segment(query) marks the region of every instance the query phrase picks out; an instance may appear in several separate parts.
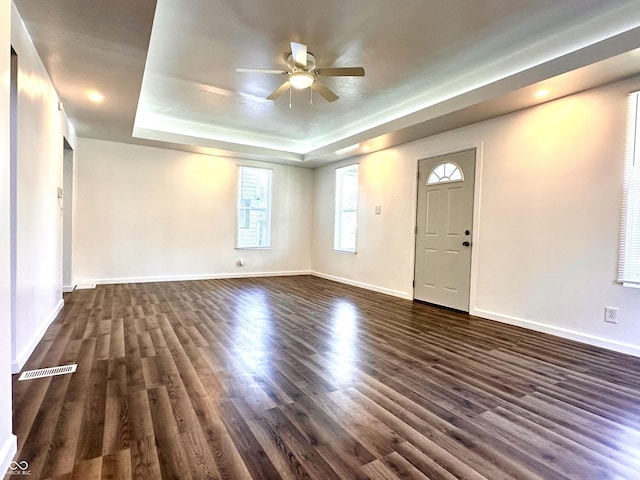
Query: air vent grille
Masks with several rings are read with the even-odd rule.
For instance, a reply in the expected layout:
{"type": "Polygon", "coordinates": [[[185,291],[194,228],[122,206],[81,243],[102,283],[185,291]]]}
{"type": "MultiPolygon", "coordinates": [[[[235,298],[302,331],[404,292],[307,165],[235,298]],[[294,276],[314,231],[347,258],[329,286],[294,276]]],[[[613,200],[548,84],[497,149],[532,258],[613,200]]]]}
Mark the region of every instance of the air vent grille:
{"type": "Polygon", "coordinates": [[[22,373],[18,379],[20,381],[54,376],[67,374],[75,372],[77,368],[77,364],[70,364],[72,365],[67,365],[47,368],[35,370],[25,371],[22,373]]]}

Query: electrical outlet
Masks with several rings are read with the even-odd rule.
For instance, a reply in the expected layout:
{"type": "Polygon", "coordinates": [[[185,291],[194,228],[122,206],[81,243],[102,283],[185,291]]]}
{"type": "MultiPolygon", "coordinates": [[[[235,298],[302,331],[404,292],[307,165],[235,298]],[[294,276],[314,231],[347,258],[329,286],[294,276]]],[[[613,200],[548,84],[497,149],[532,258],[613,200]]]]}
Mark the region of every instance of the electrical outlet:
{"type": "Polygon", "coordinates": [[[618,308],[614,307],[605,307],[605,322],[618,324],[618,308]]]}

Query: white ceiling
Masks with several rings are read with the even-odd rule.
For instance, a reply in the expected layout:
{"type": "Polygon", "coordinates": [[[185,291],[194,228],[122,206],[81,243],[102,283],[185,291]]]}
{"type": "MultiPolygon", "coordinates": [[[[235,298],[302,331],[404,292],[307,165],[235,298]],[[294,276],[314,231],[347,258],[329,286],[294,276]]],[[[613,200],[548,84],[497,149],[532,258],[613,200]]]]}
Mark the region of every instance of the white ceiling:
{"type": "Polygon", "coordinates": [[[14,0],[79,136],[286,162],[310,167],[360,153],[367,148],[384,148],[535,104],[538,85],[548,87],[553,98],[640,73],[640,0],[322,0],[157,0],[50,0],[46,1],[14,0]],[[325,78],[324,82],[341,97],[331,104],[315,94],[311,105],[309,90],[293,92],[290,109],[288,93],[273,102],[265,99],[284,79],[278,75],[235,72],[238,67],[285,69],[291,41],[304,43],[316,57],[318,66],[364,66],[366,77],[325,78]],[[104,103],[92,104],[84,93],[92,88],[104,94],[104,103]]]}

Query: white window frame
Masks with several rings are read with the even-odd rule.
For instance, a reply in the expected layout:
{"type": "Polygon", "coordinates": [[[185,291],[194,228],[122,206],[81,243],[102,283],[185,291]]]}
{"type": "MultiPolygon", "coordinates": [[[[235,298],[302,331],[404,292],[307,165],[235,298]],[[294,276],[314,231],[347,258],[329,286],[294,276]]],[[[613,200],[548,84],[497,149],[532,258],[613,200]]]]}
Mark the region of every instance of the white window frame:
{"type": "Polygon", "coordinates": [[[640,92],[634,92],[629,95],[628,112],[627,135],[622,210],[618,281],[625,286],[640,288],[640,92]]]}
{"type": "Polygon", "coordinates": [[[338,252],[355,254],[357,250],[358,216],[359,172],[359,166],[357,163],[335,169],[335,195],[334,226],[334,251],[338,252]],[[353,214],[355,218],[353,245],[344,246],[343,242],[343,232],[345,225],[345,214],[353,214]],[[344,180],[347,175],[355,175],[355,186],[356,190],[354,204],[350,207],[345,204],[345,192],[344,190],[345,184],[344,180]]]}
{"type": "Polygon", "coordinates": [[[273,177],[271,169],[257,167],[243,166],[239,166],[238,171],[238,185],[237,198],[236,221],[236,234],[235,249],[269,249],[271,246],[271,225],[272,193],[273,177]],[[268,183],[263,200],[267,200],[264,208],[257,204],[258,199],[243,197],[243,191],[245,179],[245,173],[249,173],[252,171],[258,171],[262,174],[266,174],[268,179],[268,183]],[[266,230],[261,237],[258,231],[255,242],[246,242],[246,234],[252,230],[250,226],[253,216],[257,211],[258,214],[263,213],[263,221],[266,225],[266,230]]]}

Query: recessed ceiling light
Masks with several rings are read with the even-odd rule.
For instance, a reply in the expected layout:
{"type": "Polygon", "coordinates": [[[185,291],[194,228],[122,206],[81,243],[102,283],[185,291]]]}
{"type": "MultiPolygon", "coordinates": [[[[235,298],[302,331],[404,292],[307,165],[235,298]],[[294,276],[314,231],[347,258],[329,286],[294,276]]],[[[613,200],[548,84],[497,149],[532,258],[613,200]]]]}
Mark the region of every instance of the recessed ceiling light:
{"type": "Polygon", "coordinates": [[[550,93],[551,92],[547,89],[540,89],[535,94],[537,98],[542,98],[547,97],[550,93]]]}
{"type": "Polygon", "coordinates": [[[96,103],[100,103],[104,101],[104,97],[100,92],[93,90],[87,92],[87,98],[92,101],[96,103]]]}

